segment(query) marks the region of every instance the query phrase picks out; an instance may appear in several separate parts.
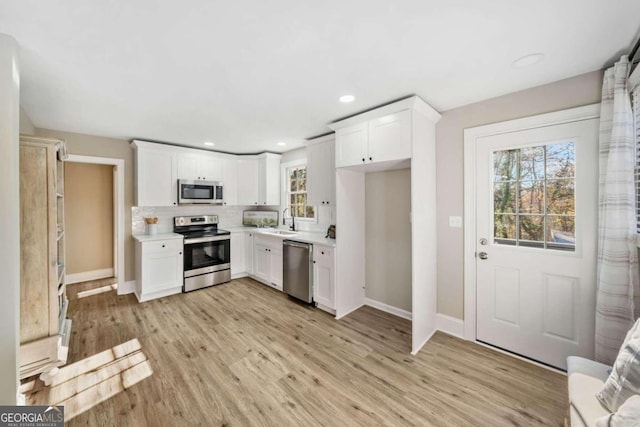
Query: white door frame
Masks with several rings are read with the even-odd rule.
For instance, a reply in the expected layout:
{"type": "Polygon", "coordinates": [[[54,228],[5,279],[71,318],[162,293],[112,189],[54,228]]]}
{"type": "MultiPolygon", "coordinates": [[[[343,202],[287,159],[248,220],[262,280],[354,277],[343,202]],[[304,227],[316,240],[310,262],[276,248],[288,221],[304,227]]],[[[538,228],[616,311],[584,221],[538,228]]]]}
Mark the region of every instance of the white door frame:
{"type": "Polygon", "coordinates": [[[464,338],[476,342],[476,256],[475,252],[476,244],[476,194],[475,189],[476,167],[476,147],[478,138],[532,129],[597,118],[600,116],[600,103],[518,119],[465,129],[464,134],[464,338]]]}
{"type": "Polygon", "coordinates": [[[124,248],[125,244],[124,231],[125,230],[124,221],[125,216],[124,211],[125,207],[124,200],[124,172],[125,164],[124,159],[76,155],[70,154],[65,161],[68,162],[107,165],[114,166],[114,246],[114,270],[116,279],[118,284],[117,292],[120,296],[125,290],[124,288],[125,280],[125,270],[124,248]]]}

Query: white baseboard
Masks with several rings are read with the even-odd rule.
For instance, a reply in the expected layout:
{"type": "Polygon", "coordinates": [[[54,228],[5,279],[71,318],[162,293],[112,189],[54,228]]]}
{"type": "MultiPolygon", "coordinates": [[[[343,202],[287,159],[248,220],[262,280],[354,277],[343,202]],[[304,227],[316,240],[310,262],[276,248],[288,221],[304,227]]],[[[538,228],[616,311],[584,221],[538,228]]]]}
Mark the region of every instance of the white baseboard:
{"type": "Polygon", "coordinates": [[[118,287],[117,292],[118,295],[123,295],[130,294],[135,292],[135,288],[136,282],[135,280],[131,281],[128,281],[120,283],[118,283],[118,287]]]}
{"type": "Polygon", "coordinates": [[[415,356],[416,355],[417,355],[422,348],[433,336],[437,331],[437,329],[434,329],[431,333],[416,349],[411,351],[411,354],[415,356]]]}
{"type": "Polygon", "coordinates": [[[69,284],[79,283],[88,281],[114,277],[114,268],[105,268],[107,269],[102,269],[79,273],[69,274],[66,275],[66,283],[69,284]]]}
{"type": "Polygon", "coordinates": [[[441,331],[453,336],[464,339],[464,321],[450,316],[438,313],[436,319],[436,328],[441,331]]]}
{"type": "Polygon", "coordinates": [[[408,311],[368,298],[365,298],[365,305],[367,305],[377,309],[394,315],[408,320],[412,320],[412,313],[408,311]]]}

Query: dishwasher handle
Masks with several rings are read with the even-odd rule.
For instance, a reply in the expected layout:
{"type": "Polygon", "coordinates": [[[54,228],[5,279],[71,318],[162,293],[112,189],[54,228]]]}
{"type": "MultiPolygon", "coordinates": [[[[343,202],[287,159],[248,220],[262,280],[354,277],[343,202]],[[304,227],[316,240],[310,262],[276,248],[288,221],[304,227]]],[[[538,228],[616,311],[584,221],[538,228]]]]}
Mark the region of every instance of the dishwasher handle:
{"type": "Polygon", "coordinates": [[[307,243],[303,243],[290,240],[283,240],[283,245],[289,246],[310,250],[312,245],[307,243]]]}

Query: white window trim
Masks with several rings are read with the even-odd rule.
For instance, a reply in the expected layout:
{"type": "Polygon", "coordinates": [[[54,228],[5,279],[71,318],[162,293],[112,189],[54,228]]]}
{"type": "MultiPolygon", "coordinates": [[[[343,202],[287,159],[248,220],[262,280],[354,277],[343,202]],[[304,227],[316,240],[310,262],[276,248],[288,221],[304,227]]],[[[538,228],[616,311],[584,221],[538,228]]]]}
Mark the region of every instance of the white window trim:
{"type": "MultiPolygon", "coordinates": [[[[307,158],[303,159],[299,159],[281,163],[281,213],[288,206],[287,199],[287,192],[288,180],[287,169],[294,167],[307,166],[307,158]]],[[[315,218],[308,218],[296,217],[296,222],[316,224],[318,223],[318,207],[314,205],[315,218]]],[[[284,220],[291,220],[291,212],[287,210],[287,216],[282,215],[284,220]]]]}
{"type": "MultiPolygon", "coordinates": [[[[627,82],[629,91],[631,96],[632,106],[637,105],[635,106],[640,107],[640,101],[637,100],[640,99],[640,65],[637,66],[629,77],[627,82]],[[638,92],[634,95],[634,92],[638,92]]],[[[636,244],[640,249],[640,232],[638,232],[636,240],[636,244]]],[[[638,127],[640,124],[634,122],[634,135],[637,131],[638,127]]],[[[633,113],[634,121],[637,115],[634,109],[633,113]]],[[[638,145],[640,141],[636,141],[636,152],[638,149],[638,145]]],[[[636,187],[637,189],[637,182],[636,187]]]]}

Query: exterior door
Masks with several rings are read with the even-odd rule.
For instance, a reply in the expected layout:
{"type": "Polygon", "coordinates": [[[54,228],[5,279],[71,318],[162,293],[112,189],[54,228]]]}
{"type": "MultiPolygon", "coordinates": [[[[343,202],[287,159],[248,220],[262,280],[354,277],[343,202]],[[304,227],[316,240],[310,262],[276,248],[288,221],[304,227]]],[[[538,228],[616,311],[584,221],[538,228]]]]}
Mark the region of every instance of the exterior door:
{"type": "Polygon", "coordinates": [[[476,218],[476,334],[477,340],[561,369],[566,369],[566,357],[570,355],[593,357],[595,313],[598,167],[597,158],[598,119],[592,119],[478,138],[476,164],[477,207],[476,218]]]}

